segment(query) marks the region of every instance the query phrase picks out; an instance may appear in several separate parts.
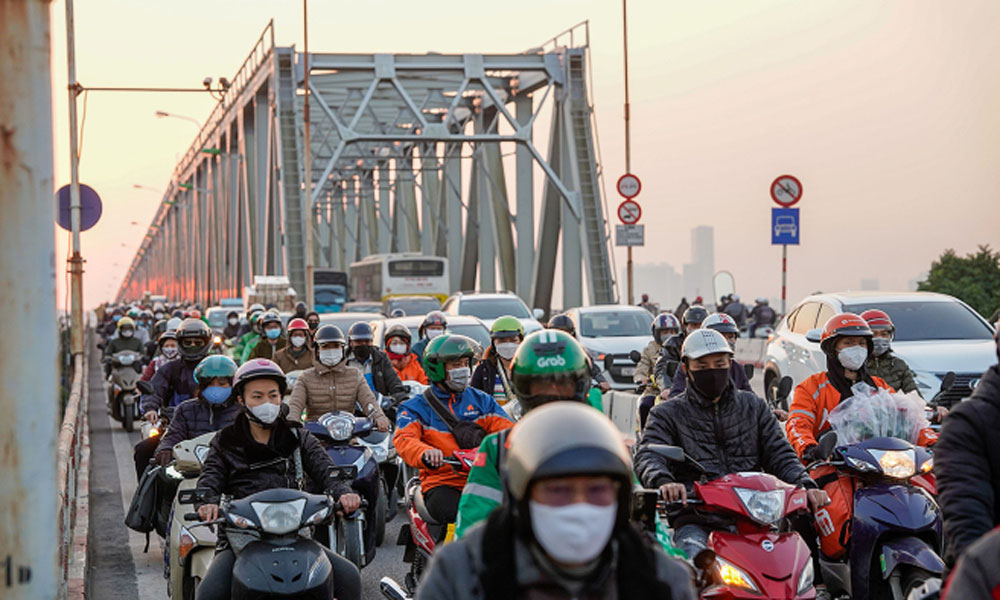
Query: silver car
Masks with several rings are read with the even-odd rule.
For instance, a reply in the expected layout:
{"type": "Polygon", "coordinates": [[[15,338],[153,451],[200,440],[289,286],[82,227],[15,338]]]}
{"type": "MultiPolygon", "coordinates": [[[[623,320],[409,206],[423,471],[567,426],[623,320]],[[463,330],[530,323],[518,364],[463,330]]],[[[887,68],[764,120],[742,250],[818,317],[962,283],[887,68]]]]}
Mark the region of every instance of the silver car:
{"type": "Polygon", "coordinates": [[[652,340],[651,326],[653,315],[642,307],[626,305],[599,305],[569,309],[564,313],[572,320],[576,328],[577,338],[588,352],[591,358],[604,372],[606,378],[615,390],[632,390],[637,386],[633,381],[635,366],[629,355],[633,350],[640,351],[652,340]]]}

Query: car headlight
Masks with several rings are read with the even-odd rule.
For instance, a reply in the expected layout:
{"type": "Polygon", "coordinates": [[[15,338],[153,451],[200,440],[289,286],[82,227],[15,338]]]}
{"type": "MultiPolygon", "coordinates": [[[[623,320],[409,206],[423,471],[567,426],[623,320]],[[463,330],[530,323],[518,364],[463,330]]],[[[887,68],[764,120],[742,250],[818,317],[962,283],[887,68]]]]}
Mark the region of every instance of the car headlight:
{"type": "Polygon", "coordinates": [[[743,488],[733,488],[752,518],[762,524],[773,525],[784,516],[785,490],[762,491],[743,488]]]}
{"type": "Polygon", "coordinates": [[[277,535],[283,535],[299,529],[303,512],[306,502],[304,498],[278,503],[252,502],[251,505],[257,516],[263,531],[277,535]]]}
{"type": "Polygon", "coordinates": [[[332,438],[336,441],[344,441],[348,440],[352,437],[354,428],[354,418],[350,414],[344,413],[327,413],[320,417],[319,422],[322,425],[330,432],[332,438]]]}
{"type": "Polygon", "coordinates": [[[873,449],[868,451],[878,462],[884,474],[889,477],[899,479],[906,479],[912,477],[915,473],[915,454],[913,450],[896,451],[878,450],[873,449]]]}
{"type": "Polygon", "coordinates": [[[748,590],[760,594],[759,590],[751,578],[747,573],[730,562],[718,556],[715,559],[715,566],[716,572],[719,578],[724,585],[748,590]]]}
{"type": "Polygon", "coordinates": [[[796,594],[800,595],[804,594],[813,587],[814,579],[814,573],[812,560],[807,560],[803,568],[798,581],[797,590],[796,594]]]}
{"type": "Polygon", "coordinates": [[[204,464],[205,459],[206,459],[210,449],[210,446],[206,445],[197,445],[194,450],[195,456],[199,462],[199,463],[204,464]]]}

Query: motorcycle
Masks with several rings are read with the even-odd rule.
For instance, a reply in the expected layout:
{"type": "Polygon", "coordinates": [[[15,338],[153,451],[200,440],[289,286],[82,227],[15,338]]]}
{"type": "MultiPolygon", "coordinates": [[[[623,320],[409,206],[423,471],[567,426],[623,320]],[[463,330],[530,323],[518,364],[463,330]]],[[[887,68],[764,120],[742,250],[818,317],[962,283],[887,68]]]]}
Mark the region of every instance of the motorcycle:
{"type": "MultiPolygon", "coordinates": [[[[718,530],[710,532],[707,548],[692,559],[700,574],[695,578],[701,598],[731,600],[758,597],[808,599],[815,598],[814,575],[810,551],[800,535],[788,527],[788,517],[800,511],[808,511],[807,492],[766,473],[735,473],[714,480],[694,482],[694,494],[687,501],[687,506],[695,505],[700,513],[729,522],[733,530],[718,530]]],[[[646,513],[637,519],[649,529],[655,517],[652,510],[661,509],[672,515],[680,511],[683,503],[658,501],[659,490],[641,490],[636,494],[639,501],[633,512],[646,513]]],[[[679,447],[651,444],[650,449],[672,461],[688,463],[704,474],[705,469],[679,447]]]]}
{"type": "Polygon", "coordinates": [[[158,419],[154,424],[143,419],[140,430],[142,438],[145,439],[159,437],[166,431],[173,413],[174,407],[164,407],[157,410],[158,419]]]}
{"type": "MultiPolygon", "coordinates": [[[[340,506],[326,495],[316,495],[292,489],[281,488],[261,491],[239,500],[223,496],[219,506],[220,519],[196,524],[191,527],[202,529],[212,525],[222,526],[235,556],[232,580],[232,600],[244,600],[271,598],[288,598],[326,600],[334,597],[333,570],[323,546],[304,531],[329,522],[340,506]]],[[[197,513],[184,514],[185,521],[199,520],[197,513]]]]}
{"type": "Polygon", "coordinates": [[[210,432],[194,438],[177,443],[172,449],[173,461],[163,472],[177,491],[172,504],[168,536],[167,557],[168,594],[172,599],[193,600],[197,586],[204,577],[214,555],[217,537],[213,529],[192,527],[182,518],[197,499],[195,490],[202,466],[215,432],[210,432]]]}
{"type": "MultiPolygon", "coordinates": [[[[398,485],[401,461],[392,443],[393,429],[391,425],[387,432],[380,432],[374,429],[366,436],[356,438],[359,444],[370,449],[378,465],[382,489],[381,493],[385,500],[385,513],[375,531],[375,544],[379,546],[383,545],[385,534],[385,524],[395,518],[398,511],[398,485]]],[[[391,398],[377,393],[375,394],[384,413],[388,416],[390,410],[393,414],[395,410],[391,398]]],[[[390,418],[390,422],[394,422],[394,418],[390,418]]]]}
{"type": "Polygon", "coordinates": [[[363,498],[362,509],[342,518],[337,518],[329,528],[317,531],[318,539],[330,542],[328,547],[352,562],[360,569],[373,561],[376,553],[376,540],[379,528],[384,538],[386,507],[386,497],[382,490],[378,464],[371,449],[355,442],[355,438],[364,438],[372,433],[372,421],[365,418],[357,418],[346,412],[331,412],[321,416],[318,422],[307,422],[304,427],[319,440],[338,469],[337,477],[345,481],[350,481],[352,488],[363,498]]]}
{"type": "Polygon", "coordinates": [[[125,432],[133,432],[133,422],[141,417],[137,390],[137,384],[140,374],[137,370],[141,363],[142,355],[138,352],[124,349],[105,360],[110,360],[111,372],[108,378],[108,404],[113,418],[121,422],[125,432]]]}
{"type": "MultiPolygon", "coordinates": [[[[941,510],[919,477],[931,473],[933,466],[932,454],[899,438],[875,437],[864,441],[837,447],[830,458],[812,463],[807,469],[829,465],[862,483],[854,490],[851,535],[844,560],[832,560],[820,556],[824,580],[833,594],[848,594],[855,598],[888,598],[902,600],[929,581],[942,578],[945,565],[938,554],[943,542],[941,510]]],[[[829,431],[820,438],[820,445],[833,446],[827,439],[837,440],[837,431],[829,431]]],[[[816,517],[819,528],[824,526],[822,510],[816,517]]]]}
{"type": "Polygon", "coordinates": [[[932,398],[927,404],[925,411],[925,417],[931,424],[932,429],[936,431],[940,431],[942,419],[937,411],[941,399],[950,391],[954,385],[956,377],[955,373],[950,371],[944,375],[939,391],[932,398]]]}

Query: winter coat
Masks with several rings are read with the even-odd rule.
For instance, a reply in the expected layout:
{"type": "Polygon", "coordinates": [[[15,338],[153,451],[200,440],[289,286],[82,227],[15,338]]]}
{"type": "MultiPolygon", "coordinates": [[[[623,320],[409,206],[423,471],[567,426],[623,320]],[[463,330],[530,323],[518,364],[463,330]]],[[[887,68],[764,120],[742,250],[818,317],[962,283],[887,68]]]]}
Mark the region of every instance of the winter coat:
{"type": "Polygon", "coordinates": [[[740,302],[733,302],[725,307],[724,312],[733,318],[736,322],[738,326],[742,328],[746,323],[748,315],[748,311],[745,305],[740,302]]]}
{"type": "Polygon", "coordinates": [[[308,346],[303,346],[300,350],[302,353],[296,356],[294,347],[289,344],[277,352],[275,355],[274,361],[282,370],[285,374],[298,370],[305,370],[314,367],[314,354],[308,346]]]}
{"type": "Polygon", "coordinates": [[[222,334],[225,339],[233,339],[241,336],[242,326],[238,321],[236,325],[231,325],[227,323],[226,327],[223,329],[222,334]]]}
{"type": "Polygon", "coordinates": [[[362,364],[352,353],[348,354],[347,362],[362,372],[372,389],[385,396],[391,396],[395,404],[409,398],[407,390],[402,384],[391,362],[385,353],[376,348],[371,347],[369,359],[362,364]]]}
{"type": "Polygon", "coordinates": [[[333,367],[317,364],[300,375],[288,401],[290,410],[289,419],[296,421],[300,420],[302,412],[306,410],[306,420],[314,421],[327,412],[341,411],[353,414],[359,406],[365,416],[376,418],[384,415],[365,379],[361,372],[342,361],[333,367]]]}
{"type": "Polygon", "coordinates": [[[686,337],[684,334],[676,334],[670,337],[664,346],[654,366],[652,379],[659,390],[670,389],[673,380],[667,375],[667,365],[671,362],[681,363],[681,351],[683,343],[686,337]]]}
{"type": "Polygon", "coordinates": [[[157,452],[172,449],[174,445],[182,441],[192,439],[206,433],[219,430],[231,424],[241,409],[232,396],[226,403],[214,405],[199,397],[181,402],[175,409],[166,432],[162,437],[157,447],[157,452]]]}
{"type": "Polygon", "coordinates": [[[882,379],[892,388],[903,393],[907,393],[918,390],[913,373],[905,361],[890,350],[880,357],[872,354],[865,365],[869,373],[882,379]]]}
{"type": "Polygon", "coordinates": [[[756,305],[750,313],[753,322],[759,325],[773,325],[776,315],[774,310],[768,305],[756,305]]]}
{"type": "Polygon", "coordinates": [[[262,336],[256,344],[250,353],[249,359],[263,358],[274,361],[278,351],[285,347],[286,343],[286,338],[282,336],[276,339],[273,344],[271,340],[262,336]]]}
{"type": "Polygon", "coordinates": [[[411,353],[406,358],[406,363],[404,367],[396,370],[398,378],[402,381],[416,381],[424,385],[428,385],[428,380],[417,356],[411,353]]]}
{"type": "Polygon", "coordinates": [[[938,496],[944,519],[945,546],[945,559],[948,564],[954,564],[960,554],[978,538],[1000,523],[1000,445],[996,441],[1000,426],[1000,366],[994,365],[984,374],[970,398],[956,405],[945,419],[938,442],[935,446],[934,469],[939,492],[938,496]]]}
{"type": "Polygon", "coordinates": [[[657,362],[662,353],[662,346],[654,339],[649,342],[643,349],[641,353],[641,358],[634,370],[633,381],[638,384],[642,378],[650,379],[651,385],[647,388],[650,393],[658,393],[654,377],[654,370],[657,362]]]}
{"type": "MultiPolygon", "coordinates": [[[[753,392],[748,378],[747,377],[744,365],[732,359],[730,370],[730,377],[736,388],[744,391],[753,392]]],[[[674,376],[668,397],[673,397],[682,393],[687,387],[687,378],[683,366],[679,366],[674,376]]]]}
{"type": "Polygon", "coordinates": [[[115,354],[126,350],[144,354],[145,347],[143,342],[136,336],[129,338],[117,337],[111,340],[106,344],[104,352],[104,357],[111,357],[115,354]]]}
{"type": "Polygon", "coordinates": [[[156,372],[151,381],[155,394],[143,394],[141,400],[141,408],[142,412],[156,411],[162,407],[176,406],[188,399],[195,397],[197,393],[197,384],[194,379],[194,371],[199,361],[188,361],[182,358],[177,358],[163,364],[156,372]]]}
{"type": "Polygon", "coordinates": [[[963,555],[956,568],[952,573],[941,595],[941,600],[990,599],[1000,598],[1000,528],[977,540],[963,555]]]}
{"type": "Polygon", "coordinates": [[[500,360],[494,349],[490,348],[483,359],[476,367],[471,376],[470,386],[491,396],[502,405],[513,397],[513,391],[509,386],[510,382],[509,375],[505,372],[503,377],[500,376],[500,360]]]}

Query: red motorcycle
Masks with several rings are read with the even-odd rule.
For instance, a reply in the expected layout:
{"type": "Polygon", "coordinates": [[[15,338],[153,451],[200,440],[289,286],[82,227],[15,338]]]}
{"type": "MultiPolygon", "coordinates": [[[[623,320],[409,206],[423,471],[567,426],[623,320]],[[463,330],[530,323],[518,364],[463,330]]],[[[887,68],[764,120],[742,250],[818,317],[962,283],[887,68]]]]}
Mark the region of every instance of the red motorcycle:
{"type": "MultiPolygon", "coordinates": [[[[390,600],[402,600],[411,598],[416,592],[417,585],[433,554],[436,546],[436,534],[449,523],[439,523],[430,515],[424,504],[419,477],[413,477],[407,483],[405,493],[408,523],[402,526],[397,541],[397,545],[406,545],[403,561],[411,563],[410,569],[405,578],[405,589],[389,577],[383,577],[380,581],[380,588],[384,596],[390,600]]],[[[479,449],[455,450],[451,456],[442,461],[458,472],[466,473],[470,471],[478,450],[479,449]]]]}
{"type": "MultiPolygon", "coordinates": [[[[697,582],[701,599],[728,600],[755,598],[814,599],[816,593],[813,585],[814,573],[810,551],[799,534],[789,528],[788,517],[796,512],[809,510],[806,491],[764,473],[739,473],[727,475],[711,481],[694,483],[694,495],[687,500],[688,507],[694,505],[696,511],[715,520],[721,519],[730,523],[730,529],[710,532],[707,548],[692,559],[701,574],[697,582]]],[[[672,461],[687,462],[704,473],[704,468],[677,447],[660,445],[650,448],[672,461]]],[[[679,512],[682,502],[656,502],[657,507],[670,515],[679,512]]]]}

